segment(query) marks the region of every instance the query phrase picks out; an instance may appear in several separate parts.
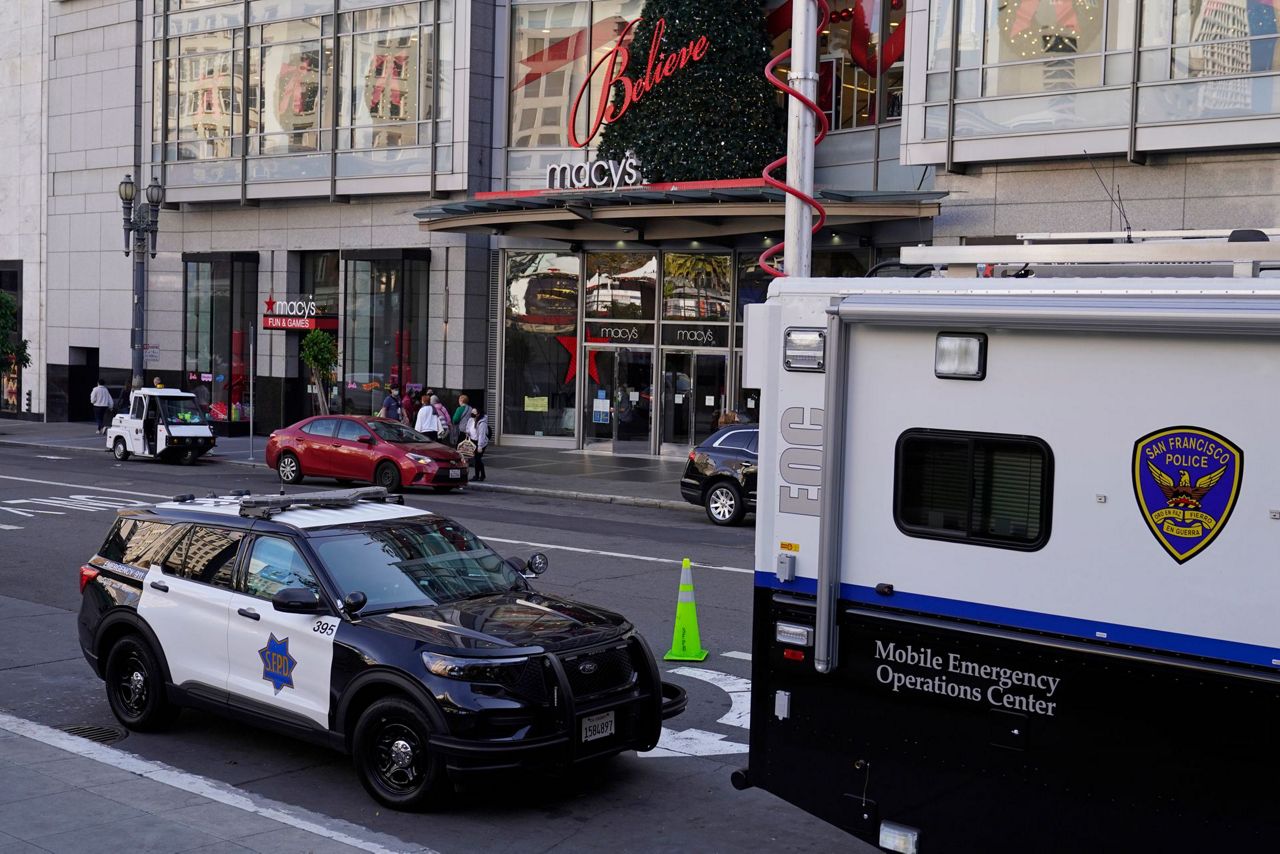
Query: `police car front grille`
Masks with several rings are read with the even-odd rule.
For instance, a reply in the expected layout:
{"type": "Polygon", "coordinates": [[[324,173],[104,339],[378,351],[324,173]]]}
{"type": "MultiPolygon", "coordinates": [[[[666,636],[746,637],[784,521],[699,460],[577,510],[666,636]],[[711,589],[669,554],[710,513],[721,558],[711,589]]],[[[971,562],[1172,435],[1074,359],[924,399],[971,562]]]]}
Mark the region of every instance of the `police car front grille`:
{"type": "Polygon", "coordinates": [[[547,682],[543,668],[539,659],[532,659],[513,673],[504,674],[503,685],[511,694],[523,699],[538,702],[545,701],[548,695],[547,682]]]}
{"type": "Polygon", "coordinates": [[[629,687],[635,680],[636,674],[634,663],[628,646],[620,645],[608,649],[591,651],[563,658],[563,666],[573,694],[577,699],[629,687]]]}

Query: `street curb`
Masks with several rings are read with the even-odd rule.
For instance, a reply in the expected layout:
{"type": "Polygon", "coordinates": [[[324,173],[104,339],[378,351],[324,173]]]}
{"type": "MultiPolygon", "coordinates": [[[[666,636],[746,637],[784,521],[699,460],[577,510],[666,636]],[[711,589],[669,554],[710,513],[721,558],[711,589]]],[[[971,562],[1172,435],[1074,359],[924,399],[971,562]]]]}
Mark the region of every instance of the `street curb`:
{"type": "MultiPolygon", "coordinates": [[[[603,494],[511,485],[469,482],[463,489],[470,490],[565,499],[596,503],[604,503],[653,509],[700,512],[702,507],[683,501],[603,494]]],[[[0,446],[39,448],[86,453],[107,453],[106,449],[95,449],[1,439],[0,446]]],[[[209,461],[266,469],[265,463],[255,461],[231,459],[214,454],[204,457],[209,461]]]]}

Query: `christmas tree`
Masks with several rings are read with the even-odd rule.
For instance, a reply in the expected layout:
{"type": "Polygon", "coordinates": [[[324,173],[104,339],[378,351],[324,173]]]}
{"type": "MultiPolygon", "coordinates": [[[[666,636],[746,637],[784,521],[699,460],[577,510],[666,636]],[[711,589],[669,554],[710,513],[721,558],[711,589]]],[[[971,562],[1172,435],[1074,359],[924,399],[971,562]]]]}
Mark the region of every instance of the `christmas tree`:
{"type": "Polygon", "coordinates": [[[610,108],[614,118],[604,125],[599,148],[602,157],[620,161],[630,152],[639,160],[644,179],[650,183],[759,177],[765,164],[780,156],[785,146],[784,115],[775,91],[762,74],[771,54],[762,0],[647,0],[640,21],[630,30],[629,59],[623,73],[628,82],[614,83],[610,108]]]}

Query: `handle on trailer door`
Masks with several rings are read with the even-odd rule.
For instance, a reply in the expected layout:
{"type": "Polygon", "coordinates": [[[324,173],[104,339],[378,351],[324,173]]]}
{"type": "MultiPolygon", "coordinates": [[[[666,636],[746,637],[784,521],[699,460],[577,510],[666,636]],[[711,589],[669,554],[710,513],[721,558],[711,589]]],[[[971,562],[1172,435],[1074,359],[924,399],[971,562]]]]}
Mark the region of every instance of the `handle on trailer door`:
{"type": "Polygon", "coordinates": [[[842,513],[843,457],[845,442],[847,389],[843,375],[845,336],[848,330],[839,317],[837,304],[830,307],[826,341],[822,465],[819,523],[819,543],[814,661],[815,669],[820,673],[829,673],[837,667],[837,637],[836,614],[841,573],[841,541],[844,535],[842,513]]]}

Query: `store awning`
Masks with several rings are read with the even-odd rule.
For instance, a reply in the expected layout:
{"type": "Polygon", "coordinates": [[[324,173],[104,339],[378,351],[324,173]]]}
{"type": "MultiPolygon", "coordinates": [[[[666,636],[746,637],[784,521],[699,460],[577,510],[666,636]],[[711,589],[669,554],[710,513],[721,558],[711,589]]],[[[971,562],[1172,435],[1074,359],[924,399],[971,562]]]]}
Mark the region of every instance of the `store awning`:
{"type": "MultiPolygon", "coordinates": [[[[785,194],[768,186],[741,186],[752,182],[733,182],[702,182],[696,185],[632,188],[567,192],[524,192],[480,194],[477,198],[443,203],[414,212],[423,230],[508,235],[518,237],[581,241],[617,240],[646,241],[711,238],[782,231],[785,194]]],[[[848,191],[823,188],[817,194],[827,212],[829,228],[892,220],[936,217],[943,192],[848,191]]]]}

